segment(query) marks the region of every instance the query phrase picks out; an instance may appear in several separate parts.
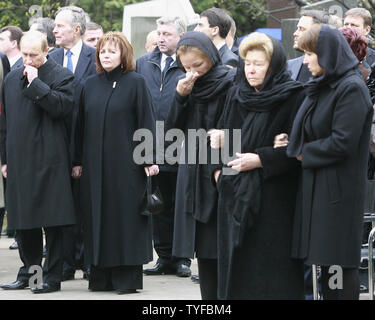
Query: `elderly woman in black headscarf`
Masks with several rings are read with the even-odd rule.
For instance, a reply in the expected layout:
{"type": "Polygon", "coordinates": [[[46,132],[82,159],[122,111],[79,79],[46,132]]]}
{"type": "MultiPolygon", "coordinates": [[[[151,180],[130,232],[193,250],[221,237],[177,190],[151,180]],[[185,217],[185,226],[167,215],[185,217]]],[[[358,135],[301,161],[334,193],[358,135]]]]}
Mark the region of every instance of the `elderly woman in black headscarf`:
{"type": "Polygon", "coordinates": [[[210,129],[215,128],[222,112],[227,92],[233,82],[236,70],[223,65],[218,52],[212,42],[203,32],[189,32],[182,37],[177,48],[177,60],[180,67],[186,72],[186,76],[177,83],[175,100],[169,113],[166,128],[178,128],[183,131],[185,138],[183,145],[184,152],[181,156],[179,163],[176,192],[175,223],[174,234],[173,255],[179,257],[194,258],[194,252],[198,260],[198,266],[202,299],[217,299],[217,221],[217,189],[210,176],[215,166],[209,144],[207,133],[210,129]],[[190,136],[188,130],[200,130],[200,138],[190,136]]]}
{"type": "Polygon", "coordinates": [[[302,185],[298,196],[293,247],[293,256],[304,260],[310,264],[320,265],[322,270],[322,291],[324,299],[359,299],[359,287],[358,269],[360,262],[361,240],[366,175],[371,121],[373,112],[369,92],[358,71],[359,62],[343,35],[337,30],[325,25],[313,27],[303,35],[299,41],[299,47],[305,51],[305,63],[314,77],[307,85],[306,96],[294,122],[287,151],[288,155],[301,161],[302,171],[302,185]],[[334,277],[334,282],[329,278],[334,277]]]}
{"type": "MultiPolygon", "coordinates": [[[[225,106],[225,110],[219,124],[229,136],[234,129],[241,129],[240,153],[236,153],[236,158],[225,165],[218,179],[219,202],[218,217],[218,247],[219,299],[303,299],[303,262],[291,258],[292,229],[298,176],[298,161],[287,157],[285,148],[273,148],[274,137],[281,132],[289,132],[295,115],[304,97],[302,85],[292,80],[286,68],[286,55],[279,41],[261,33],[253,33],[241,43],[239,50],[245,65],[239,68],[235,86],[230,89],[225,106]],[[226,174],[224,170],[229,173],[228,167],[233,170],[233,175],[226,174]]],[[[227,148],[226,142],[221,144],[223,131],[219,130],[211,135],[211,147],[227,148]]]]}

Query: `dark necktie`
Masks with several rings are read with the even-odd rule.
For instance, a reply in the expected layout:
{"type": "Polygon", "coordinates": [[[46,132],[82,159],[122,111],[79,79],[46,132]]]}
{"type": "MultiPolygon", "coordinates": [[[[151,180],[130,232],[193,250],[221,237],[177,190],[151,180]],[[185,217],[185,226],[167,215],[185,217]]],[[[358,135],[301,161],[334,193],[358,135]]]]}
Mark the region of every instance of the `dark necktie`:
{"type": "Polygon", "coordinates": [[[163,78],[164,78],[167,72],[167,71],[172,63],[173,63],[173,58],[169,56],[169,58],[168,56],[165,62],[165,66],[163,70],[163,78]]]}
{"type": "Polygon", "coordinates": [[[72,52],[69,50],[68,49],[66,53],[67,59],[67,67],[72,73],[73,71],[73,65],[71,55],[72,57],[72,52]]]}

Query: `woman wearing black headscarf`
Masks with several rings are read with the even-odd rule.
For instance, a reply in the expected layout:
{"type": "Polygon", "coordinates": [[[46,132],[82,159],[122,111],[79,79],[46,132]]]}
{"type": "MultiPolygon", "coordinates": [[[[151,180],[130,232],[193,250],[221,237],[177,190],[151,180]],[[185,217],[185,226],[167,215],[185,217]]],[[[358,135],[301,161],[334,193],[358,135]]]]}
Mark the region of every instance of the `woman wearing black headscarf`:
{"type": "Polygon", "coordinates": [[[299,47],[305,51],[305,62],[314,77],[307,85],[306,97],[295,119],[287,151],[288,155],[301,161],[302,171],[302,185],[298,196],[293,247],[293,256],[322,267],[322,290],[324,299],[359,299],[359,289],[358,269],[360,262],[361,236],[362,231],[364,198],[369,142],[370,129],[372,118],[372,105],[368,89],[357,70],[359,63],[343,35],[336,29],[324,25],[314,27],[303,35],[299,41],[299,47]]]}
{"type": "MultiPolygon", "coordinates": [[[[301,261],[290,259],[293,220],[298,172],[298,161],[288,158],[285,153],[285,148],[273,148],[274,137],[280,132],[289,132],[295,115],[304,97],[302,85],[292,80],[286,69],[286,58],[284,50],[278,41],[264,34],[253,33],[242,42],[239,51],[246,65],[239,69],[235,86],[229,90],[224,112],[219,124],[222,129],[229,129],[228,134],[235,129],[241,129],[241,152],[236,154],[237,158],[226,164],[238,174],[226,175],[224,169],[218,180],[219,199],[218,220],[218,249],[219,299],[303,299],[303,265],[301,261]]],[[[212,135],[211,146],[217,146],[217,133],[212,135]]]]}
{"type": "Polygon", "coordinates": [[[185,137],[183,147],[185,151],[179,162],[176,192],[175,227],[174,234],[173,255],[179,257],[194,258],[194,252],[198,259],[199,274],[202,299],[217,299],[217,224],[216,220],[217,212],[217,192],[216,187],[211,178],[211,173],[215,165],[211,164],[211,151],[206,133],[211,129],[216,127],[222,112],[227,91],[234,81],[235,69],[232,70],[222,64],[218,51],[211,41],[203,32],[189,32],[182,37],[177,48],[177,60],[181,68],[186,72],[186,76],[178,82],[175,99],[168,116],[166,128],[181,128],[185,137]],[[197,143],[198,138],[189,136],[188,130],[202,130],[201,143],[197,143]]]}

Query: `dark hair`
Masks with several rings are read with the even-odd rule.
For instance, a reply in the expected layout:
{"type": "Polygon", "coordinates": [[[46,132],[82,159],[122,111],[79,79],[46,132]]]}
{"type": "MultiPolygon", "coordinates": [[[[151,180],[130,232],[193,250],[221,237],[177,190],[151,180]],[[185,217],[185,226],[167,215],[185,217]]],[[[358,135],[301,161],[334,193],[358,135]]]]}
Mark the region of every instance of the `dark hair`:
{"type": "Polygon", "coordinates": [[[219,29],[219,33],[220,37],[225,39],[227,36],[231,28],[232,24],[231,20],[229,16],[224,10],[217,8],[211,8],[204,11],[199,15],[202,17],[206,17],[208,21],[210,27],[212,28],[217,26],[219,29]]]}
{"type": "Polygon", "coordinates": [[[121,54],[121,64],[123,67],[123,74],[131,71],[135,71],[135,63],[134,58],[133,49],[131,45],[127,39],[121,32],[113,31],[114,32],[109,32],[103,35],[98,41],[96,48],[96,69],[98,73],[102,73],[104,69],[101,64],[99,55],[102,47],[108,42],[112,43],[117,44],[120,50],[121,54]]]}
{"type": "Polygon", "coordinates": [[[310,29],[304,32],[301,36],[298,41],[298,46],[300,49],[318,54],[318,41],[319,35],[322,25],[318,24],[314,24],[310,29]]]}
{"type": "Polygon", "coordinates": [[[300,15],[303,16],[308,16],[312,18],[314,24],[329,24],[330,16],[328,13],[322,10],[304,10],[306,11],[302,11],[300,15]]]}
{"type": "Polygon", "coordinates": [[[37,24],[37,28],[36,30],[41,32],[47,35],[47,40],[49,48],[50,47],[55,47],[55,43],[56,41],[55,36],[53,32],[55,24],[53,19],[49,18],[36,18],[38,19],[34,20],[33,24],[37,24]]]}
{"type": "Polygon", "coordinates": [[[339,30],[344,36],[348,42],[353,52],[359,61],[362,62],[366,56],[367,54],[367,48],[368,40],[362,35],[360,31],[359,32],[356,28],[344,27],[339,29],[339,30]]]}
{"type": "Polygon", "coordinates": [[[23,35],[23,32],[19,27],[15,26],[6,26],[0,29],[0,33],[2,33],[6,31],[9,31],[10,33],[10,40],[12,41],[16,40],[18,49],[20,49],[20,41],[23,35]]]}

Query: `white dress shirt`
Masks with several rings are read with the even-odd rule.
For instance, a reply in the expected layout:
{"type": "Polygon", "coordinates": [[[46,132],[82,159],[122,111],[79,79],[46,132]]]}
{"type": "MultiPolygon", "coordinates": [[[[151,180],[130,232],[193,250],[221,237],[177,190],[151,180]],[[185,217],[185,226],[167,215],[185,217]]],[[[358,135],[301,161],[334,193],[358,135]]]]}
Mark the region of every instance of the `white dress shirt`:
{"type": "MultiPolygon", "coordinates": [[[[163,71],[165,67],[167,57],[170,57],[163,53],[162,55],[161,62],[161,71],[163,71]]],[[[176,54],[174,54],[171,56],[173,60],[173,61],[170,66],[176,61],[176,54]]]]}
{"type": "Polygon", "coordinates": [[[17,55],[11,58],[8,58],[8,60],[11,68],[21,57],[22,59],[22,55],[20,54],[18,55],[17,55]]]}
{"type": "MultiPolygon", "coordinates": [[[[72,58],[73,69],[73,73],[75,73],[76,68],[78,61],[82,48],[83,44],[82,40],[79,40],[75,46],[70,49],[70,50],[72,53],[71,60],[72,58]]],[[[67,68],[68,58],[66,54],[67,50],[65,48],[64,50],[64,55],[63,66],[67,68]]]]}

